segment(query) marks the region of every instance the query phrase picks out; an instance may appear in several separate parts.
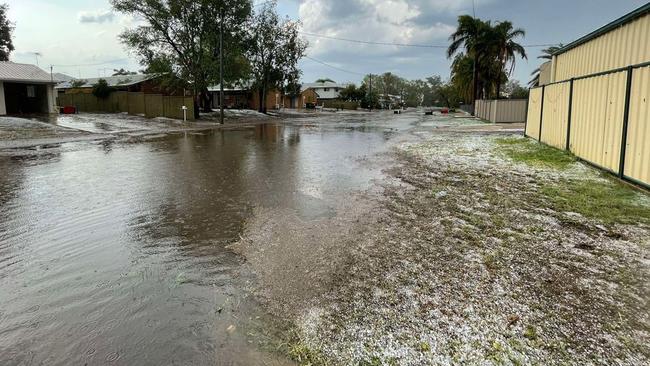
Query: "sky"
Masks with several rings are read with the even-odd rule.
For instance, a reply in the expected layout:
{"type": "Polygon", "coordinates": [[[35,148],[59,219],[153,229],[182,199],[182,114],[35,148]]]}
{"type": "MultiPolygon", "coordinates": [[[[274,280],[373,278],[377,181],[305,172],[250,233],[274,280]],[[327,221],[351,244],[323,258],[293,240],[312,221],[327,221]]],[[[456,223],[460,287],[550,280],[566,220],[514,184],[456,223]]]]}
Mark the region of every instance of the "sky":
{"type": "MultiPolygon", "coordinates": [[[[459,15],[472,13],[472,0],[278,0],[278,13],[302,23],[303,38],[309,42],[308,56],[299,63],[303,73],[301,82],[312,82],[319,78],[329,78],[339,82],[359,82],[365,74],[391,72],[409,79],[425,78],[434,75],[448,79],[450,62],[445,53],[449,35],[453,32],[459,15]],[[420,48],[363,44],[318,37],[314,35],[374,42],[431,45],[438,48],[420,48]]],[[[110,76],[113,69],[123,68],[136,71],[142,68],[137,61],[119,41],[117,36],[125,29],[135,27],[136,21],[130,16],[112,12],[108,0],[3,0],[9,4],[9,19],[15,23],[14,40],[15,50],[11,57],[11,61],[36,64],[48,71],[53,64],[53,71],[83,78],[110,76]]],[[[542,62],[537,59],[542,48],[534,45],[568,43],[625,14],[648,2],[639,0],[474,0],[476,16],[484,20],[500,21],[509,20],[526,31],[526,37],[519,42],[527,46],[528,60],[518,59],[512,78],[519,80],[524,84],[530,79],[530,73],[542,62]]]]}

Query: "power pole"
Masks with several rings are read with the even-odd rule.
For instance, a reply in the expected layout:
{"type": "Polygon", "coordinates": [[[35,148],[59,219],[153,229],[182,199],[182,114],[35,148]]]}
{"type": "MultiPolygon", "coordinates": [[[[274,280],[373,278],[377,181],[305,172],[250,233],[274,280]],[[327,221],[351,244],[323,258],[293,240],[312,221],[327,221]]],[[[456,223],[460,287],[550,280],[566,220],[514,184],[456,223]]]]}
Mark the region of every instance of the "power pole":
{"type": "Polygon", "coordinates": [[[223,6],[220,10],[220,58],[220,91],[220,124],[224,125],[224,87],[223,82],[224,84],[223,73],[223,43],[224,21],[224,17],[223,6]]]}
{"type": "Polygon", "coordinates": [[[369,76],[369,110],[372,111],[372,76],[372,72],[369,76]]]}
{"type": "MultiPolygon", "coordinates": [[[[472,87],[473,89],[472,94],[473,98],[471,115],[474,116],[476,115],[476,99],[478,95],[477,88],[478,84],[477,77],[477,58],[475,54],[473,57],[473,67],[472,82],[473,80],[472,87]]],[[[473,18],[474,22],[476,19],[476,11],[475,0],[472,0],[473,18]]],[[[478,32],[475,36],[478,37],[478,32]]],[[[474,49],[474,54],[476,51],[474,49]]]]}

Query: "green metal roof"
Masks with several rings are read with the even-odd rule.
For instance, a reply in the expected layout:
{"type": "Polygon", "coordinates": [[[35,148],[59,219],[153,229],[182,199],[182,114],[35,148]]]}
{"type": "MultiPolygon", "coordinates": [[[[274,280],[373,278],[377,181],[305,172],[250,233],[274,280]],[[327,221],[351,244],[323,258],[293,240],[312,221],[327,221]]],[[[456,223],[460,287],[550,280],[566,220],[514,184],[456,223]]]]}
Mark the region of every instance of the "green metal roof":
{"type": "Polygon", "coordinates": [[[590,41],[621,26],[641,17],[650,12],[650,1],[648,3],[633,11],[596,30],[568,44],[553,54],[555,55],[559,55],[590,41]]]}

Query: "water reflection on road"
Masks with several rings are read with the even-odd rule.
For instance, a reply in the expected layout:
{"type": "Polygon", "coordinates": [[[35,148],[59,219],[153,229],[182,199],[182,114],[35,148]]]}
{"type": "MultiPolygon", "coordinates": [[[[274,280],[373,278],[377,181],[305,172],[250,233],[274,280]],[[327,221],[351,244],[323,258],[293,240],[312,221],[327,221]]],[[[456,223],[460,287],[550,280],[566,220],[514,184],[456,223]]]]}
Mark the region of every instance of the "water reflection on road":
{"type": "Polygon", "coordinates": [[[267,124],[250,129],[173,136],[136,144],[113,142],[92,143],[83,148],[26,156],[0,157],[0,361],[1,365],[44,364],[52,365],[83,364],[286,364],[276,355],[262,351],[253,335],[264,329],[263,318],[255,318],[263,313],[244,289],[251,279],[241,266],[242,259],[224,247],[239,238],[243,224],[255,206],[292,208],[306,219],[331,215],[331,200],[346,191],[366,188],[380,171],[359,162],[385,149],[394,131],[410,128],[417,120],[411,117],[390,118],[372,128],[355,121],[333,124],[310,124],[296,119],[292,125],[267,124]]]}

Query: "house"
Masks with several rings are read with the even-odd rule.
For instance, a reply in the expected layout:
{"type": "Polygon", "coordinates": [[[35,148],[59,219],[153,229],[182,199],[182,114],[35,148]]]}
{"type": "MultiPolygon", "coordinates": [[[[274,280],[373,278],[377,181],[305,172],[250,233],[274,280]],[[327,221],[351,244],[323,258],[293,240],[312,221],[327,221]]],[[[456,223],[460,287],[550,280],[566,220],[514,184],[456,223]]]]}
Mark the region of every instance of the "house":
{"type": "Polygon", "coordinates": [[[55,102],[54,81],[51,75],[34,65],[9,62],[0,62],[0,115],[30,113],[56,113],[55,102]]]}
{"type": "Polygon", "coordinates": [[[404,105],[402,97],[397,95],[386,94],[384,95],[380,95],[378,101],[382,109],[396,109],[400,108],[404,105]]]}
{"type": "Polygon", "coordinates": [[[126,75],[96,78],[78,79],[74,79],[61,82],[57,84],[55,88],[59,94],[88,93],[92,93],[93,87],[102,79],[106,81],[108,85],[117,91],[140,92],[166,94],[175,94],[166,92],[155,79],[158,77],[152,74],[137,74],[135,75],[126,75]]]}
{"type": "Polygon", "coordinates": [[[345,84],[340,84],[333,82],[321,82],[319,83],[306,83],[301,86],[301,93],[303,101],[303,105],[307,103],[311,103],[320,104],[324,101],[340,99],[340,91],[344,89],[349,85],[345,84]]]}
{"type": "MultiPolygon", "coordinates": [[[[246,109],[259,110],[260,106],[260,97],[258,91],[252,89],[250,82],[244,82],[229,86],[224,86],[224,108],[229,109],[246,109]]],[[[279,109],[284,105],[284,94],[274,89],[267,91],[265,105],[267,110],[279,109]]],[[[212,108],[216,109],[220,108],[220,85],[209,86],[207,91],[211,94],[212,104],[212,108]]]]}
{"type": "MultiPolygon", "coordinates": [[[[229,109],[247,109],[251,108],[252,93],[249,86],[236,86],[228,87],[224,86],[224,108],[229,109]]],[[[220,108],[220,85],[216,85],[208,87],[208,91],[211,95],[212,104],[212,108],[216,109],[220,108]]]]}
{"type": "Polygon", "coordinates": [[[547,83],[542,82],[540,87],[531,89],[529,98],[525,134],[548,145],[568,151],[581,159],[612,173],[626,180],[650,187],[650,129],[648,125],[650,112],[650,2],[637,9],[591,32],[561,48],[553,54],[547,83]]]}

